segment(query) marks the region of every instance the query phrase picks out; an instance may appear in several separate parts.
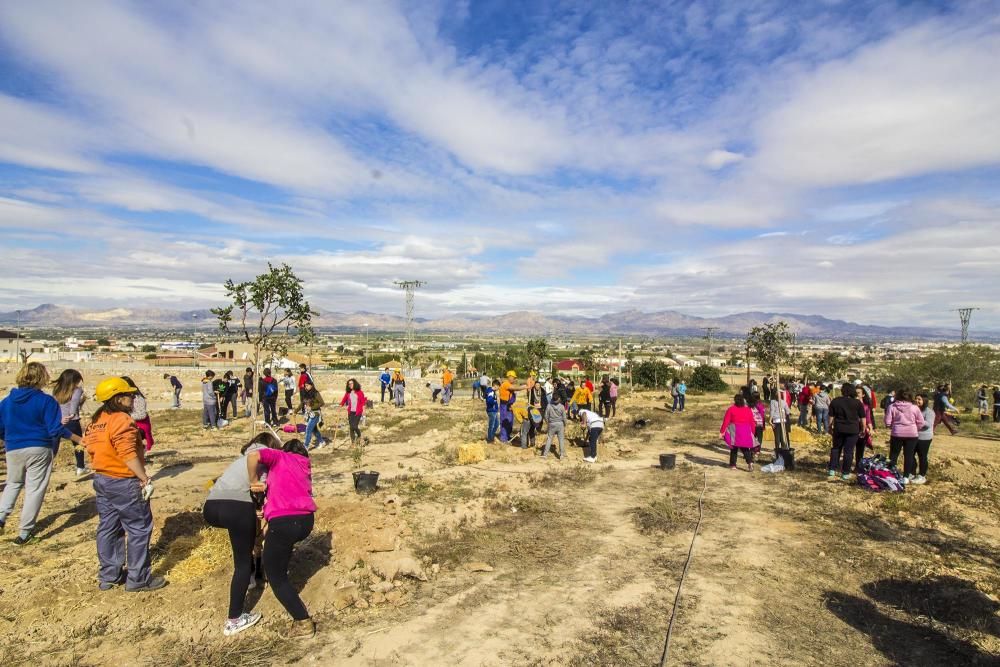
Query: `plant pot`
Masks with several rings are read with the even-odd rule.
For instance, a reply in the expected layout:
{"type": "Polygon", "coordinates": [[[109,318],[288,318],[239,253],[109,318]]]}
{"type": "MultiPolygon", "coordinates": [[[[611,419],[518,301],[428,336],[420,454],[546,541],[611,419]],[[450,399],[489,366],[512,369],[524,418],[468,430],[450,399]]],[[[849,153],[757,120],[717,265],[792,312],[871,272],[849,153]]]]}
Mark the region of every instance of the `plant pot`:
{"type": "Polygon", "coordinates": [[[789,449],[778,449],[777,451],[783,462],[786,470],[794,470],[794,456],[795,448],[789,449]]]}
{"type": "Polygon", "coordinates": [[[664,470],[671,470],[675,468],[676,460],[676,454],[660,454],[659,457],[660,464],[660,468],[664,470]]]}
{"type": "Polygon", "coordinates": [[[379,474],[377,471],[356,471],[352,473],[353,475],[354,485],[356,493],[369,494],[376,491],[379,474]]]}

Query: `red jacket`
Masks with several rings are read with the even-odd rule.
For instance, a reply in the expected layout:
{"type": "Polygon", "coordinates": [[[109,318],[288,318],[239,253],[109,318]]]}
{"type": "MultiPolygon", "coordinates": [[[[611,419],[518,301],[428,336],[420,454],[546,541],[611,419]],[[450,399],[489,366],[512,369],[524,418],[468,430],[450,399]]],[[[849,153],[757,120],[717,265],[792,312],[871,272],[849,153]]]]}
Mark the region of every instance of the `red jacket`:
{"type": "Polygon", "coordinates": [[[297,386],[300,393],[303,388],[306,381],[310,381],[315,387],[315,383],[313,382],[311,377],[308,372],[301,372],[298,378],[297,386]]]}
{"type": "Polygon", "coordinates": [[[798,397],[798,403],[800,406],[803,405],[810,404],[812,396],[809,385],[805,385],[801,391],[798,397]]]}
{"type": "MultiPolygon", "coordinates": [[[[366,401],[365,395],[361,389],[357,389],[356,392],[358,402],[356,414],[360,416],[364,414],[364,412],[366,401]]],[[[345,392],[345,393],[340,403],[341,406],[349,405],[350,397],[350,392],[345,392]]],[[[348,411],[350,411],[349,406],[348,411]]]]}

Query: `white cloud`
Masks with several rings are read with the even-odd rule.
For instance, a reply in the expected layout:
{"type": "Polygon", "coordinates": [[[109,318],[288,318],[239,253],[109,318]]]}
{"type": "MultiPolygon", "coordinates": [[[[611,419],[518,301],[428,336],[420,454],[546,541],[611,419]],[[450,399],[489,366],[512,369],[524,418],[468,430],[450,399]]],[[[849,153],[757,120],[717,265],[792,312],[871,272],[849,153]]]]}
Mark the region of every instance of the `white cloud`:
{"type": "Polygon", "coordinates": [[[720,149],[715,149],[708,154],[704,161],[705,166],[712,170],[718,170],[728,165],[737,163],[745,159],[745,155],[738,153],[720,149]]]}

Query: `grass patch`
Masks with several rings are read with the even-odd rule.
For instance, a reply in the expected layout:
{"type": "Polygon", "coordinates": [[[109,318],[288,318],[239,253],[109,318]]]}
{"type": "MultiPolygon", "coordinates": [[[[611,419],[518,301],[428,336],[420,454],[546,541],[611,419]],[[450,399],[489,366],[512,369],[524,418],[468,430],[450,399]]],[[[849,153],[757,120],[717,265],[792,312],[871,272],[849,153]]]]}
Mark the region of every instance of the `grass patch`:
{"type": "Polygon", "coordinates": [[[596,481],[599,472],[592,466],[576,465],[566,469],[553,470],[533,475],[528,479],[532,487],[563,487],[567,486],[580,487],[588,485],[596,481]]]}
{"type": "Polygon", "coordinates": [[[616,665],[653,665],[658,663],[662,651],[669,605],[660,597],[648,596],[639,604],[604,609],[598,615],[598,619],[593,630],[585,633],[579,644],[579,652],[568,661],[573,667],[616,665]]]}
{"type": "Polygon", "coordinates": [[[482,496],[483,492],[477,489],[473,484],[473,479],[467,475],[458,476],[447,480],[437,481],[431,481],[418,474],[413,475],[401,475],[387,481],[381,486],[403,497],[411,504],[418,502],[452,502],[458,500],[469,500],[482,496]]]}
{"type": "Polygon", "coordinates": [[[217,643],[213,642],[170,642],[165,653],[161,653],[143,664],[161,667],[192,667],[206,665],[212,665],[218,667],[267,667],[279,661],[284,664],[296,662],[301,656],[282,636],[258,633],[243,640],[232,639],[217,643]]]}

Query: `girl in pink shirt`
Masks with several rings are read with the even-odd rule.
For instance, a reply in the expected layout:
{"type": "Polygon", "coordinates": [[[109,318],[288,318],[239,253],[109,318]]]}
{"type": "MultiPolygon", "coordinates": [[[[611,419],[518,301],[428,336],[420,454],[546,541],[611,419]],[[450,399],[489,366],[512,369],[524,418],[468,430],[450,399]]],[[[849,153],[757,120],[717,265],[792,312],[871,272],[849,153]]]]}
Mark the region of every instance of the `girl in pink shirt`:
{"type": "Polygon", "coordinates": [[[736,469],[737,454],[741,449],[749,470],[753,471],[753,451],[757,444],[755,434],[756,422],[751,408],[747,407],[745,397],[741,394],[736,394],[734,398],[734,404],[727,409],[720,430],[720,436],[730,449],[730,469],[736,469]]]}
{"type": "Polygon", "coordinates": [[[286,442],[281,450],[263,449],[251,452],[247,456],[247,469],[251,492],[267,492],[263,512],[268,525],[262,555],[262,564],[275,596],[293,618],[290,636],[311,636],[315,634],[315,626],[304,604],[288,578],[288,566],[295,544],[305,539],[313,529],[316,506],[312,498],[310,462],[308,452],[298,439],[286,442]],[[258,462],[267,469],[266,484],[260,481],[258,474],[258,462]]]}

